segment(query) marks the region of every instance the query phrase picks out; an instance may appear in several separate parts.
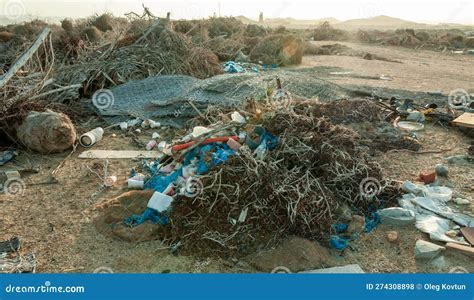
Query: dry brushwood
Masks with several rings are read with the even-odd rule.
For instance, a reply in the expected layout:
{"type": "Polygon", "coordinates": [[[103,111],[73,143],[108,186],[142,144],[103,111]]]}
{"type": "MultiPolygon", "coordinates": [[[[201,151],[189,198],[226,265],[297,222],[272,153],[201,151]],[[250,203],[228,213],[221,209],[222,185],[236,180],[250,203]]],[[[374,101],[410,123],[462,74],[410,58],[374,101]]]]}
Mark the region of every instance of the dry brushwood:
{"type": "Polygon", "coordinates": [[[162,228],[161,237],[195,253],[206,255],[244,255],[258,248],[273,245],[285,236],[294,235],[315,240],[325,240],[331,232],[331,226],[338,218],[336,211],[339,206],[346,205],[360,214],[370,212],[382,202],[380,197],[365,197],[361,192],[360,184],[366,177],[383,184],[380,167],[364,152],[358,149],[356,141],[359,135],[349,129],[334,125],[326,118],[315,118],[302,112],[298,113],[291,110],[267,111],[262,117],[264,127],[280,138],[277,150],[268,152],[263,159],[257,159],[250,151],[243,149],[239,154],[201,178],[204,187],[200,195],[193,199],[181,197],[173,203],[169,226],[162,228]]]}
{"type": "Polygon", "coordinates": [[[304,48],[302,39],[296,36],[292,35],[276,34],[278,35],[271,35],[264,38],[260,41],[250,53],[251,60],[256,63],[260,61],[266,64],[275,64],[283,66],[301,64],[304,48]]]}

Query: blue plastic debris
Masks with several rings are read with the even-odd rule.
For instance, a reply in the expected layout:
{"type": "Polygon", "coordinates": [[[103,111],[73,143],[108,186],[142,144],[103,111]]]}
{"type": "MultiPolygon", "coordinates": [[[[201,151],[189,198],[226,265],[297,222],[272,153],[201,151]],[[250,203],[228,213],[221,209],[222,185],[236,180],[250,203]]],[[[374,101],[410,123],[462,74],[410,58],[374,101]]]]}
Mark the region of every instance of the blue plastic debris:
{"type": "Polygon", "coordinates": [[[335,231],[337,234],[345,232],[348,228],[348,224],[340,223],[336,224],[333,224],[332,227],[335,231]]]}
{"type": "Polygon", "coordinates": [[[128,226],[137,226],[149,220],[151,223],[156,224],[160,223],[162,225],[167,225],[169,222],[168,216],[164,213],[161,213],[156,210],[149,208],[148,208],[140,215],[133,215],[130,217],[124,220],[124,224],[128,226]]]}
{"type": "MultiPolygon", "coordinates": [[[[330,239],[330,243],[331,247],[336,248],[334,249],[342,250],[349,246],[350,240],[359,237],[358,233],[353,233],[351,237],[342,236],[339,234],[345,233],[348,229],[348,224],[342,223],[336,223],[331,226],[336,233],[336,235],[332,235],[330,239]]],[[[375,212],[369,214],[369,215],[365,217],[365,221],[364,232],[369,233],[375,229],[380,223],[380,216],[375,212]]]]}
{"type": "Polygon", "coordinates": [[[374,212],[371,217],[366,216],[365,219],[365,223],[364,232],[369,233],[378,226],[381,222],[380,216],[375,212],[374,212]]]}
{"type": "Polygon", "coordinates": [[[348,247],[349,245],[349,240],[348,238],[344,238],[337,235],[332,235],[330,239],[330,246],[333,248],[340,250],[342,250],[348,247]]]}
{"type": "MultiPolygon", "coordinates": [[[[200,175],[208,173],[214,167],[227,161],[236,152],[224,143],[210,143],[212,144],[203,145],[195,148],[189,152],[184,157],[183,164],[180,168],[175,170],[171,173],[165,173],[160,170],[160,160],[146,166],[151,177],[144,183],[144,189],[151,189],[156,191],[162,193],[172,184],[178,181],[179,178],[183,176],[183,167],[195,164],[196,168],[196,173],[200,175]],[[209,154],[212,159],[209,161],[209,154]]],[[[157,211],[148,207],[141,215],[134,215],[124,220],[124,224],[131,226],[137,226],[148,220],[155,224],[159,223],[165,226],[168,222],[168,218],[157,211]]],[[[272,150],[276,148],[278,144],[278,138],[268,132],[262,127],[257,127],[255,131],[260,132],[260,141],[256,146],[263,145],[265,149],[272,150]]],[[[137,173],[132,171],[131,178],[137,173]]]]}
{"type": "Polygon", "coordinates": [[[182,168],[181,168],[177,170],[168,175],[162,174],[157,174],[153,176],[147,181],[145,182],[144,187],[146,189],[152,189],[158,192],[164,192],[167,187],[171,184],[175,182],[179,177],[183,175],[182,172],[182,168]]]}
{"type": "Polygon", "coordinates": [[[245,68],[239,63],[237,63],[233,61],[228,61],[223,65],[225,73],[243,73],[245,72],[245,68]]]}
{"type": "Polygon", "coordinates": [[[0,166],[5,164],[11,160],[17,155],[18,155],[18,152],[13,150],[7,150],[0,153],[0,166]]]}

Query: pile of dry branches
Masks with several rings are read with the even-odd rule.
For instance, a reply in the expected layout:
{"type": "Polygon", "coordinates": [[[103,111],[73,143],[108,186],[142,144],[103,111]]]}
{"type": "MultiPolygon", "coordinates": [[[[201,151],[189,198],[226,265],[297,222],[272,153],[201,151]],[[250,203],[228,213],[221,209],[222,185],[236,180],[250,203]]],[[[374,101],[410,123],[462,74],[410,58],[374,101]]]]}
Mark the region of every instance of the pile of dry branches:
{"type": "Polygon", "coordinates": [[[283,236],[294,235],[315,240],[325,240],[331,232],[331,226],[338,218],[338,207],[347,206],[360,214],[366,213],[381,204],[379,196],[368,197],[361,192],[361,182],[368,178],[382,184],[381,167],[357,146],[358,135],[354,131],[338,125],[334,125],[326,118],[312,117],[310,106],[306,105],[308,109],[270,110],[264,112],[260,121],[268,131],[279,137],[279,144],[276,150],[269,151],[263,159],[258,159],[245,147],[227,162],[201,178],[203,185],[202,192],[195,199],[179,198],[173,204],[169,225],[163,228],[162,237],[182,246],[187,250],[204,255],[244,255],[260,247],[267,247],[279,241],[283,236]]]}

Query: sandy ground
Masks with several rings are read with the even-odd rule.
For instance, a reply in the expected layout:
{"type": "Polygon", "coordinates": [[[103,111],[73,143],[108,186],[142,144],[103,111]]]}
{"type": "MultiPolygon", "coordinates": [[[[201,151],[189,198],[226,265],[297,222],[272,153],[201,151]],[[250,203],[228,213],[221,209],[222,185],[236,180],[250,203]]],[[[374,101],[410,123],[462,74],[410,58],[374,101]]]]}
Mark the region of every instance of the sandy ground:
{"type": "Polygon", "coordinates": [[[453,89],[464,89],[474,94],[474,56],[445,53],[425,50],[416,50],[408,48],[398,47],[378,46],[354,43],[325,41],[323,42],[313,42],[318,45],[341,43],[354,49],[373,54],[393,60],[400,61],[401,63],[390,62],[378,60],[366,60],[361,57],[335,55],[305,56],[301,67],[318,66],[340,67],[358,75],[371,76],[383,75],[391,77],[391,81],[372,80],[342,77],[333,77],[329,80],[338,83],[356,84],[416,91],[440,91],[448,95],[453,89]]]}
{"type": "MultiPolygon", "coordinates": [[[[37,174],[22,174],[26,184],[23,196],[10,196],[0,195],[0,240],[19,235],[23,241],[22,252],[35,252],[38,260],[38,272],[93,272],[99,268],[109,268],[115,272],[256,272],[250,265],[232,260],[198,259],[192,256],[173,255],[158,241],[132,243],[116,240],[98,233],[92,222],[95,215],[94,206],[102,201],[118,195],[125,191],[125,181],[130,171],[138,162],[131,160],[109,160],[108,174],[117,176],[119,180],[116,186],[93,197],[100,189],[101,180],[91,171],[100,172],[103,162],[77,158],[84,149],[79,149],[68,158],[68,153],[46,156],[24,152],[18,159],[22,163],[28,161],[41,169],[37,174]],[[63,162],[55,177],[59,182],[55,184],[43,184],[49,180],[49,174],[63,162]]],[[[339,56],[317,56],[305,57],[303,66],[324,66],[341,67],[365,75],[385,74],[393,77],[394,81],[383,81],[389,87],[421,91],[440,90],[447,92],[456,88],[472,89],[474,80],[474,57],[462,56],[392,47],[388,48],[348,44],[352,47],[401,61],[403,64],[339,56]]],[[[440,269],[432,267],[430,263],[417,263],[414,258],[414,246],[417,239],[428,239],[427,235],[418,231],[413,227],[397,228],[381,225],[374,232],[364,235],[353,244],[353,250],[347,250],[343,253],[331,251],[337,264],[359,263],[366,272],[448,272],[452,267],[461,266],[474,273],[474,262],[465,256],[446,251],[446,267],[440,269]],[[398,230],[402,241],[395,245],[386,240],[386,230],[398,230]]],[[[441,153],[416,154],[408,152],[393,152],[377,156],[388,178],[402,181],[415,179],[421,170],[431,170],[438,163],[445,162],[444,157],[456,154],[465,154],[469,139],[456,130],[427,126],[426,130],[418,135],[423,146],[421,150],[443,150],[441,153]]],[[[472,198],[474,193],[470,188],[474,183],[473,166],[450,166],[450,176],[457,192],[472,198]]],[[[141,149],[131,139],[117,131],[109,131],[95,149],[122,150],[141,149]]],[[[381,81],[349,78],[333,78],[337,82],[376,85],[381,81]]],[[[141,140],[146,141],[152,135],[150,131],[140,134],[141,140]]],[[[473,204],[459,209],[473,213],[473,204]]],[[[169,130],[161,129],[161,135],[170,134],[169,130]]],[[[87,128],[92,128],[94,124],[88,124],[87,128]]]]}

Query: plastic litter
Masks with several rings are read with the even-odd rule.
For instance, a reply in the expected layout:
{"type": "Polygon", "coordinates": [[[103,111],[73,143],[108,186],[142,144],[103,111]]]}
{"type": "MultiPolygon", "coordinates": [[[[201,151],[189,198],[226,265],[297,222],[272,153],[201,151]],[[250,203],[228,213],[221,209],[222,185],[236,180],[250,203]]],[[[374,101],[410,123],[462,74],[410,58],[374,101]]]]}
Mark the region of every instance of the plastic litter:
{"type": "Polygon", "coordinates": [[[119,125],[120,129],[124,131],[128,129],[128,126],[127,122],[121,122],[119,125]]]}
{"type": "Polygon", "coordinates": [[[381,223],[403,226],[413,224],[415,223],[415,212],[399,207],[392,207],[390,208],[386,208],[378,211],[378,215],[380,216],[381,223]]]}
{"type": "Polygon", "coordinates": [[[415,258],[418,259],[432,259],[436,257],[442,250],[445,250],[445,248],[429,242],[421,240],[417,240],[415,250],[415,258]]]}
{"type": "Polygon", "coordinates": [[[147,143],[146,148],[146,150],[150,151],[150,150],[154,149],[158,145],[156,141],[155,140],[151,140],[147,143]]]}
{"type": "Polygon", "coordinates": [[[155,210],[161,213],[162,212],[168,209],[173,201],[173,197],[164,194],[159,192],[155,192],[150,199],[147,205],[147,207],[155,210]]]}
{"type": "Polygon", "coordinates": [[[336,235],[332,235],[330,238],[330,246],[338,250],[343,250],[349,246],[349,240],[348,238],[344,238],[336,235]]]}
{"type": "Polygon", "coordinates": [[[5,150],[7,151],[3,151],[0,155],[0,166],[5,164],[11,160],[17,155],[18,155],[18,152],[14,150],[5,150]]]}
{"type": "Polygon", "coordinates": [[[245,117],[244,117],[238,112],[233,112],[231,115],[231,117],[232,121],[237,123],[244,124],[246,123],[246,121],[245,117]]]}
{"type": "Polygon", "coordinates": [[[416,122],[406,121],[401,121],[397,123],[396,126],[397,127],[403,130],[412,132],[420,131],[424,129],[424,125],[420,123],[416,122]]]}
{"type": "Polygon", "coordinates": [[[245,68],[239,63],[232,61],[227,61],[223,66],[225,72],[228,73],[243,73],[245,72],[245,68]]]}
{"type": "Polygon", "coordinates": [[[99,127],[84,134],[79,138],[79,142],[83,147],[88,148],[92,146],[101,140],[102,140],[104,132],[103,128],[99,127]]]}
{"type": "Polygon", "coordinates": [[[192,137],[195,138],[199,137],[200,136],[210,132],[211,130],[211,129],[201,126],[197,126],[193,128],[192,137]]]}

